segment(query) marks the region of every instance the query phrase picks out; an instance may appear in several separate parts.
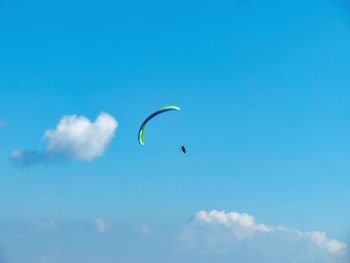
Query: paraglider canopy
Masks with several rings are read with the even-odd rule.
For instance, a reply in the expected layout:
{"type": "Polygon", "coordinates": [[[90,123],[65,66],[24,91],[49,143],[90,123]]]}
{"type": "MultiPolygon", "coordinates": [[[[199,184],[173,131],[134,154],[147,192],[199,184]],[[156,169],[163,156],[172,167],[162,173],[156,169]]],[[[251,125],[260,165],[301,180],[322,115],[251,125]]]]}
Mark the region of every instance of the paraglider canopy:
{"type": "Polygon", "coordinates": [[[159,109],[155,112],[148,116],[144,121],[140,127],[138,135],[138,141],[140,145],[144,145],[144,134],[146,127],[147,123],[156,116],[162,113],[169,111],[179,111],[180,109],[179,107],[175,106],[165,106],[159,109]]]}

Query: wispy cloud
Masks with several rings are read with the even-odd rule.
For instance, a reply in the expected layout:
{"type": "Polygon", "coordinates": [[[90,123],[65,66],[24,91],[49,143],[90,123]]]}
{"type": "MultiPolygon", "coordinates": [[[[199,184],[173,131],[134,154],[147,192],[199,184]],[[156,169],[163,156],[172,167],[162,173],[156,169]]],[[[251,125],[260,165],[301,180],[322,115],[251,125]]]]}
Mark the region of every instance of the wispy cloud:
{"type": "Polygon", "coordinates": [[[114,117],[106,113],[101,113],[94,122],[91,121],[84,116],[71,115],[63,117],[59,122],[54,130],[47,130],[44,135],[44,140],[48,142],[46,149],[43,151],[17,149],[12,152],[11,159],[17,163],[25,166],[37,163],[58,159],[68,159],[86,161],[90,161],[102,155],[115,134],[118,124],[114,117]]]}
{"type": "Polygon", "coordinates": [[[34,150],[27,150],[17,149],[13,151],[12,152],[10,158],[16,163],[21,165],[22,166],[28,166],[35,163],[45,162],[50,160],[48,152],[42,152],[34,150]]]}
{"type": "Polygon", "coordinates": [[[0,127],[2,127],[6,125],[7,125],[7,123],[4,119],[0,118],[0,127]]]}
{"type": "Polygon", "coordinates": [[[228,212],[213,210],[209,212],[203,211],[198,212],[192,221],[185,226],[180,236],[181,242],[189,249],[198,253],[216,255],[226,255],[234,257],[239,262],[272,262],[285,262],[283,263],[296,262],[320,263],[327,262],[345,262],[346,244],[340,241],[328,239],[324,232],[316,231],[302,231],[279,226],[269,226],[261,223],[257,223],[254,217],[248,214],[233,212],[228,212]]]}
{"type": "Polygon", "coordinates": [[[105,233],[107,231],[108,227],[108,225],[106,221],[101,217],[99,219],[98,217],[95,221],[95,224],[96,228],[99,233],[105,233]]]}
{"type": "Polygon", "coordinates": [[[142,224],[140,227],[140,231],[143,236],[146,237],[150,237],[152,234],[152,230],[150,226],[146,224],[142,224]]]}

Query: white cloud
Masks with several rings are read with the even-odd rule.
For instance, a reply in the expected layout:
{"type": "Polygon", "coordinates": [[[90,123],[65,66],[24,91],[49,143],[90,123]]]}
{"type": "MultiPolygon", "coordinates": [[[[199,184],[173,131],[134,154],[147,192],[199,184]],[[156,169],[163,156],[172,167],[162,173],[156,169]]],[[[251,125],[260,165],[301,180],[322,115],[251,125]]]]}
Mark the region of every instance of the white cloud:
{"type": "Polygon", "coordinates": [[[7,122],[3,119],[0,118],[0,127],[7,125],[7,122]]]}
{"type": "Polygon", "coordinates": [[[99,219],[98,217],[95,221],[95,224],[96,228],[99,233],[105,233],[107,231],[108,227],[108,225],[104,219],[100,217],[99,219]]]}
{"type": "Polygon", "coordinates": [[[38,222],[38,228],[44,231],[48,231],[53,230],[56,226],[57,224],[55,220],[49,219],[51,220],[42,220],[38,222]]]}
{"type": "Polygon", "coordinates": [[[45,151],[22,150],[20,149],[14,150],[11,155],[11,158],[18,163],[25,165],[40,162],[44,162],[59,158],[67,158],[75,160],[90,161],[102,155],[115,134],[118,124],[114,117],[106,113],[101,113],[94,122],[91,121],[84,116],[71,115],[63,117],[59,122],[54,130],[46,130],[44,137],[48,144],[45,151]]]}
{"type": "Polygon", "coordinates": [[[309,238],[312,243],[317,245],[321,248],[325,249],[326,250],[330,253],[335,253],[344,252],[346,248],[345,244],[336,240],[328,240],[325,233],[323,232],[318,231],[314,231],[310,232],[301,233],[302,236],[303,235],[307,238],[309,238]]]}
{"type": "Polygon", "coordinates": [[[87,117],[74,115],[70,116],[64,116],[57,126],[55,130],[49,130],[45,132],[45,137],[48,141],[47,151],[52,154],[64,154],[69,156],[74,159],[86,161],[89,161],[103,154],[107,146],[113,137],[117,124],[116,120],[110,115],[102,112],[98,117],[95,122],[91,122],[87,117]]]}
{"type": "Polygon", "coordinates": [[[151,236],[152,232],[152,230],[150,226],[146,224],[142,224],[140,227],[141,234],[145,237],[147,237],[151,236]]]}
{"type": "Polygon", "coordinates": [[[314,231],[303,231],[277,226],[270,226],[256,222],[255,218],[251,215],[234,212],[228,212],[213,210],[208,212],[204,211],[199,211],[191,222],[184,227],[180,236],[181,243],[187,248],[197,253],[208,254],[225,255],[234,257],[239,262],[252,262],[259,259],[259,262],[282,262],[287,263],[291,262],[320,263],[325,263],[346,262],[346,244],[336,240],[329,240],[324,232],[314,231]]]}

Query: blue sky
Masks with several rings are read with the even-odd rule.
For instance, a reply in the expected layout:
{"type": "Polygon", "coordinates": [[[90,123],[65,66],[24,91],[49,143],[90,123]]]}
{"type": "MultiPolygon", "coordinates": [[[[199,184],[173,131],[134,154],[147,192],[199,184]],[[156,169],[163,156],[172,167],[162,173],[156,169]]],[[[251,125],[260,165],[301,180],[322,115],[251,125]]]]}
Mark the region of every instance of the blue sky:
{"type": "MultiPolygon", "coordinates": [[[[95,218],[102,218],[107,222],[141,225],[145,224],[180,227],[202,210],[236,211],[252,215],[265,224],[309,231],[325,231],[329,237],[346,243],[349,237],[350,161],[350,110],[349,106],[350,26],[349,6],[345,2],[332,0],[308,1],[182,1],[94,1],[4,1],[0,2],[0,118],[7,123],[0,127],[0,222],[36,222],[42,220],[56,220],[60,222],[95,222],[95,218]],[[10,160],[13,149],[45,150],[47,142],[43,138],[45,131],[53,130],[65,115],[85,116],[93,122],[102,111],[110,114],[119,122],[115,135],[105,148],[104,154],[88,162],[80,160],[66,160],[19,167],[10,160]],[[144,147],[138,146],[137,133],[141,121],[154,110],[165,105],[179,105],[183,110],[159,117],[148,127],[144,147]],[[182,144],[188,147],[188,154],[182,155],[178,148],[182,144]]],[[[21,254],[22,248],[0,237],[0,250],[5,254],[21,254]]],[[[31,239],[39,238],[34,230],[31,239]]],[[[77,256],[75,263],[84,261],[77,256]]]]}

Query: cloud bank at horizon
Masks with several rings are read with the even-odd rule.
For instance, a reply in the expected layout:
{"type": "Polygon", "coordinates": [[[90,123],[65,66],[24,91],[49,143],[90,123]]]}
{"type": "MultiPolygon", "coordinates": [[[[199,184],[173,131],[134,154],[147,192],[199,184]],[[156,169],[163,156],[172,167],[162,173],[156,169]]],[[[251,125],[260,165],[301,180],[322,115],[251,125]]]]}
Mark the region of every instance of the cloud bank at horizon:
{"type": "Polygon", "coordinates": [[[204,263],[230,263],[234,262],[245,263],[257,262],[262,263],[349,263],[347,256],[347,245],[340,241],[327,238],[325,233],[317,231],[301,231],[279,226],[270,226],[257,222],[253,216],[243,213],[212,210],[213,211],[200,211],[185,225],[174,228],[165,223],[153,224],[116,223],[103,217],[99,217],[85,222],[61,222],[53,220],[36,223],[0,223],[0,245],[6,256],[12,262],[24,262],[33,263],[42,262],[43,255],[48,262],[85,263],[93,263],[100,262],[111,263],[115,262],[134,263],[144,262],[161,263],[165,262],[174,263],[182,262],[187,263],[199,262],[204,263]]]}

